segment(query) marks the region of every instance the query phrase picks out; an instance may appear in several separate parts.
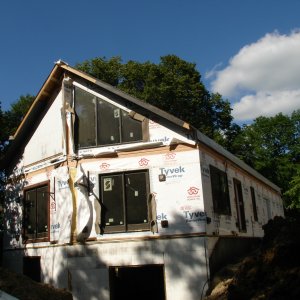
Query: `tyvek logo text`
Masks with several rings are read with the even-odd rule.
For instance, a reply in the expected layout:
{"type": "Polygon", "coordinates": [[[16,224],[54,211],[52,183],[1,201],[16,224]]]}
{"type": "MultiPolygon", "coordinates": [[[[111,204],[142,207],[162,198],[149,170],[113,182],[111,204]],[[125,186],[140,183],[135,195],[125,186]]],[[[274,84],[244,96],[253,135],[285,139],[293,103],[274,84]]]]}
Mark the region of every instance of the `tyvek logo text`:
{"type": "Polygon", "coordinates": [[[165,174],[167,178],[173,178],[182,177],[185,172],[185,167],[179,166],[180,167],[170,168],[160,168],[160,170],[161,174],[165,174]]]}

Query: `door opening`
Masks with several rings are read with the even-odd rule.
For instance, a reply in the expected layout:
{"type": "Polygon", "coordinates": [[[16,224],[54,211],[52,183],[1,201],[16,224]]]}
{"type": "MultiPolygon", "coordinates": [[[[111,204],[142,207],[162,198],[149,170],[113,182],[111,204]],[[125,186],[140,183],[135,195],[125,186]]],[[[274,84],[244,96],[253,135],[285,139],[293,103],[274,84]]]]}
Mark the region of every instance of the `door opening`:
{"type": "Polygon", "coordinates": [[[144,265],[142,266],[129,266],[121,267],[115,266],[109,268],[110,296],[110,300],[118,300],[122,299],[139,300],[141,299],[146,300],[165,300],[165,290],[164,273],[164,269],[163,265],[144,265]]]}

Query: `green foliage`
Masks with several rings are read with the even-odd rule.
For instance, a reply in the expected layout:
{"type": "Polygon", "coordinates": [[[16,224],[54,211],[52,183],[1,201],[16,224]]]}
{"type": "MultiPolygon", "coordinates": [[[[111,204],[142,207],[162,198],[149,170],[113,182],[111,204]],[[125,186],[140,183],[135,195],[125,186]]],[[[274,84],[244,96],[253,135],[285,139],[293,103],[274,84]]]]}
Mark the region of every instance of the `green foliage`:
{"type": "Polygon", "coordinates": [[[299,197],[296,192],[299,191],[299,179],[297,179],[300,159],[300,141],[299,136],[300,110],[293,113],[290,117],[281,113],[273,117],[259,117],[250,125],[244,125],[240,132],[236,136],[231,147],[234,153],[273,182],[282,188],[284,196],[285,203],[287,207],[293,207],[299,203],[299,197]]]}
{"type": "Polygon", "coordinates": [[[2,151],[2,146],[3,148],[2,143],[4,142],[2,142],[4,139],[4,131],[1,129],[4,128],[5,125],[4,118],[1,106],[1,101],[0,103],[0,129],[1,127],[0,134],[0,151],[2,151]]]}
{"type": "Polygon", "coordinates": [[[119,84],[121,71],[121,58],[119,57],[114,57],[109,60],[107,60],[104,56],[103,58],[99,57],[93,59],[84,61],[83,63],[77,65],[76,67],[80,70],[85,72],[101,80],[102,80],[111,85],[116,86],[119,84]]]}
{"type": "Polygon", "coordinates": [[[288,208],[293,209],[300,209],[300,167],[298,164],[296,173],[292,178],[292,179],[289,184],[289,188],[284,194],[285,198],[287,198],[289,203],[288,208]]]}
{"type": "Polygon", "coordinates": [[[109,60],[105,58],[95,58],[76,65],[77,68],[118,88],[129,94],[158,107],[178,117],[194,126],[210,137],[214,137],[215,133],[220,130],[226,130],[230,127],[232,119],[230,106],[229,102],[222,99],[221,95],[217,94],[210,94],[206,89],[201,81],[201,75],[196,69],[196,65],[185,61],[174,55],[161,56],[160,62],[156,64],[150,62],[140,63],[132,60],[122,65],[120,57],[114,57],[109,60]]]}
{"type": "Polygon", "coordinates": [[[5,125],[5,130],[6,138],[13,134],[16,130],[30,107],[34,100],[34,96],[28,95],[29,94],[25,95],[27,96],[21,95],[17,102],[13,103],[10,110],[5,112],[4,115],[5,125]]]}
{"type": "MultiPolygon", "coordinates": [[[[20,96],[19,100],[15,103],[11,105],[11,109],[7,111],[3,112],[1,108],[1,102],[0,105],[0,129],[1,127],[0,134],[0,160],[2,159],[9,144],[9,137],[14,134],[17,128],[28,110],[34,99],[34,97],[30,95],[20,96]]],[[[2,207],[4,199],[4,193],[5,175],[3,171],[4,170],[0,170],[0,232],[3,224],[3,214],[2,207]]]]}
{"type": "MultiPolygon", "coordinates": [[[[2,171],[0,169],[0,235],[3,228],[4,219],[3,218],[3,209],[4,193],[4,189],[3,191],[4,185],[4,175],[2,171]]],[[[4,145],[3,143],[5,134],[2,128],[4,128],[5,123],[3,114],[1,106],[1,101],[0,103],[0,129],[1,127],[0,134],[0,159],[2,159],[4,147],[4,145]]]]}

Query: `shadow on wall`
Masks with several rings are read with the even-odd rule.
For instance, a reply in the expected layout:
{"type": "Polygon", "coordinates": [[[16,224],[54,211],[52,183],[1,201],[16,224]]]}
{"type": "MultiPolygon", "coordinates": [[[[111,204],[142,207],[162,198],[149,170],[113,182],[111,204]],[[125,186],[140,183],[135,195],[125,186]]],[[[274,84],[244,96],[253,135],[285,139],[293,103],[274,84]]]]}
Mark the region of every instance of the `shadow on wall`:
{"type": "MultiPolygon", "coordinates": [[[[117,241],[104,243],[88,242],[81,244],[35,249],[29,251],[25,248],[21,255],[16,253],[11,256],[18,256],[20,266],[24,256],[42,256],[41,267],[43,271],[42,280],[59,288],[67,288],[73,293],[74,299],[110,299],[110,288],[109,275],[110,267],[127,266],[160,265],[164,267],[166,292],[168,299],[180,299],[179,291],[183,291],[186,299],[200,299],[207,285],[208,273],[208,260],[206,250],[206,239],[203,235],[199,237],[173,238],[166,238],[135,241],[117,241]]],[[[7,233],[8,237],[6,241],[13,247],[25,247],[20,242],[22,231],[22,209],[21,192],[27,183],[24,178],[16,177],[7,188],[5,214],[7,233]]],[[[195,223],[187,223],[184,215],[177,214],[169,224],[169,231],[176,227],[174,234],[178,235],[189,232],[195,232],[195,223]],[[176,224],[184,224],[181,230],[176,224]]],[[[87,221],[90,226],[93,211],[88,204],[90,215],[87,221]]]]}
{"type": "Polygon", "coordinates": [[[22,209],[23,211],[22,195],[23,189],[27,182],[22,174],[18,176],[13,176],[8,180],[8,184],[5,191],[4,216],[4,222],[5,232],[4,236],[7,239],[4,239],[4,243],[10,243],[10,246],[15,246],[19,245],[19,243],[22,233],[22,209]]]}
{"type": "MultiPolygon", "coordinates": [[[[44,274],[44,279],[49,282],[53,275],[58,287],[66,287],[73,293],[74,299],[110,299],[110,288],[111,284],[109,275],[111,267],[132,266],[159,265],[164,267],[166,292],[168,299],[181,299],[179,291],[184,291],[184,294],[187,299],[201,299],[201,295],[203,295],[208,283],[208,263],[205,248],[206,238],[201,236],[200,237],[180,238],[166,238],[140,241],[118,241],[103,243],[88,242],[84,244],[78,244],[71,246],[66,246],[61,253],[57,252],[53,259],[57,261],[60,265],[55,264],[58,270],[57,274],[44,274]]],[[[185,222],[184,216],[176,215],[176,221],[185,222]]],[[[184,228],[184,232],[194,229],[189,223],[184,228]]],[[[183,231],[177,230],[176,235],[183,233],[183,231]]],[[[151,285],[151,279],[147,284],[151,285]]]]}

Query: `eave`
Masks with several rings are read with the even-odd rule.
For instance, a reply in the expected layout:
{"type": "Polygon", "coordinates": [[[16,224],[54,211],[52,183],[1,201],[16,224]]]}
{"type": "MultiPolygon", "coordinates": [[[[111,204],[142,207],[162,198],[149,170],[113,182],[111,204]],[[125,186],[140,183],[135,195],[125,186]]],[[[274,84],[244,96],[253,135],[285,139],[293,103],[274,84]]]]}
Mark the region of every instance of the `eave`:
{"type": "Polygon", "coordinates": [[[0,169],[7,169],[14,163],[18,160],[31,134],[38,124],[38,122],[46,112],[48,106],[52,98],[51,96],[54,90],[60,87],[61,76],[63,75],[63,70],[57,65],[55,65],[42,87],[38,93],[33,103],[21,122],[16,131],[5,154],[4,158],[0,163],[0,169]]]}

